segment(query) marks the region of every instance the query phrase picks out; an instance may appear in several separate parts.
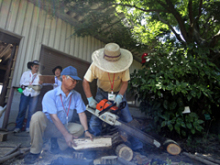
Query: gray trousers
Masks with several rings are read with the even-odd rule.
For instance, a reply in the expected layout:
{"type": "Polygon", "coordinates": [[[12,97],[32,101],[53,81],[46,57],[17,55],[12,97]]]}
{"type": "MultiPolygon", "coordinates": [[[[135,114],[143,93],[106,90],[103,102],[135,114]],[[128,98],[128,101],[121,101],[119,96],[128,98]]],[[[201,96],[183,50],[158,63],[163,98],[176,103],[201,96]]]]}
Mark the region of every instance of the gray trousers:
{"type": "MultiPolygon", "coordinates": [[[[62,134],[61,133],[54,124],[49,121],[44,113],[40,111],[39,111],[32,115],[32,116],[30,124],[30,129],[31,145],[30,152],[34,154],[37,154],[41,152],[43,145],[43,137],[48,138],[53,138],[51,137],[57,138],[57,140],[60,150],[64,150],[67,149],[68,145],[67,145],[65,140],[62,134]]],[[[75,123],[68,123],[68,131],[73,135],[77,137],[79,137],[83,135],[84,131],[83,126],[79,124],[75,123]]]]}

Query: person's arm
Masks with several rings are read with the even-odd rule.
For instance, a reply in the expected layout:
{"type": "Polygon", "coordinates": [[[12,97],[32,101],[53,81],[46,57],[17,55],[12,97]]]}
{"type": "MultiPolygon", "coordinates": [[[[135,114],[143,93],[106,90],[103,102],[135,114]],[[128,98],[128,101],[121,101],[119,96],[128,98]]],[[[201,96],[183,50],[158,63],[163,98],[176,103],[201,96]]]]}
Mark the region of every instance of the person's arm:
{"type": "Polygon", "coordinates": [[[25,79],[25,72],[24,72],[21,77],[20,82],[20,86],[24,85],[25,79]]]}
{"type": "Polygon", "coordinates": [[[80,121],[83,127],[85,132],[85,136],[91,138],[89,139],[93,140],[92,136],[89,132],[88,130],[87,119],[85,112],[80,113],[78,114],[79,116],[80,121]]]}
{"type": "Polygon", "coordinates": [[[66,142],[69,147],[72,147],[72,145],[76,146],[76,145],[73,140],[74,138],[78,138],[68,132],[60,120],[57,116],[57,114],[50,114],[50,116],[53,122],[59,131],[61,132],[64,137],[66,142]]]}
{"type": "Polygon", "coordinates": [[[128,85],[128,81],[124,81],[124,83],[122,80],[122,84],[120,90],[118,94],[121,94],[123,96],[125,93],[127,89],[128,85]]]}
{"type": "Polygon", "coordinates": [[[92,95],[89,82],[84,78],[83,81],[83,86],[84,92],[87,98],[92,97],[92,95]]]}

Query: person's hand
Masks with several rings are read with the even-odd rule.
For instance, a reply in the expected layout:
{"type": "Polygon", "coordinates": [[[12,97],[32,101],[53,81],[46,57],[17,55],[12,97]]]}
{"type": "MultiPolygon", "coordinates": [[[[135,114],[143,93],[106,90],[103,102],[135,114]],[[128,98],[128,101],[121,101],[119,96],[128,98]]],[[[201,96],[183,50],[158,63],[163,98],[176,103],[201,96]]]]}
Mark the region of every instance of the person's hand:
{"type": "Polygon", "coordinates": [[[64,136],[66,142],[69,147],[72,147],[72,145],[76,147],[77,146],[74,141],[73,139],[74,139],[78,138],[73,135],[69,133],[64,136]]]}
{"type": "Polygon", "coordinates": [[[87,98],[87,99],[89,103],[89,106],[93,108],[96,108],[97,101],[92,97],[91,97],[87,98]]]}
{"type": "Polygon", "coordinates": [[[121,94],[118,94],[115,99],[114,103],[116,103],[116,106],[119,107],[119,106],[122,101],[123,97],[121,94]]]}
{"type": "Polygon", "coordinates": [[[90,132],[88,131],[85,132],[85,137],[89,137],[91,140],[92,141],[93,141],[93,137],[92,134],[88,133],[90,132]]]}
{"type": "Polygon", "coordinates": [[[43,81],[41,80],[38,82],[41,86],[43,83],[43,81]]]}

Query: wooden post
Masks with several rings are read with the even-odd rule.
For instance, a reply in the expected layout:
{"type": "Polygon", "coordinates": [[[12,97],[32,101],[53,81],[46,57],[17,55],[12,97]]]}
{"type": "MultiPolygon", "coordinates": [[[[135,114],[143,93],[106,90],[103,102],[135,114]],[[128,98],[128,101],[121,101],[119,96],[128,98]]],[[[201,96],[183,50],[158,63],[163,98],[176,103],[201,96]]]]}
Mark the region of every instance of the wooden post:
{"type": "Polygon", "coordinates": [[[6,130],[8,122],[11,108],[12,100],[14,93],[14,87],[11,87],[9,95],[9,101],[8,99],[7,106],[5,112],[3,124],[2,128],[5,128],[6,130]]]}

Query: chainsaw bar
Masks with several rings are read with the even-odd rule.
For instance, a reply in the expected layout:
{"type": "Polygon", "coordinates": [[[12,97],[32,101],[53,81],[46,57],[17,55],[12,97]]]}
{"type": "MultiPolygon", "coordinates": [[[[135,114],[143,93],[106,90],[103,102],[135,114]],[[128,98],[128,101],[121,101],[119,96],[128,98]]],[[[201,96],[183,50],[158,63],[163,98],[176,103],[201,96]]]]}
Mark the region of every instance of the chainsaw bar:
{"type": "Polygon", "coordinates": [[[121,121],[117,121],[121,123],[120,125],[115,125],[118,129],[124,131],[131,136],[134,137],[138,138],[139,140],[143,142],[143,143],[150,144],[157,147],[158,149],[161,145],[161,143],[149,135],[141,131],[136,128],[134,128],[128,125],[128,124],[121,121]]]}
{"type": "Polygon", "coordinates": [[[86,110],[100,119],[106,123],[107,123],[118,128],[118,129],[123,131],[127,133],[129,135],[137,138],[144,143],[150,144],[157,147],[158,149],[161,145],[161,143],[149,135],[141,131],[136,128],[130,126],[126,123],[123,122],[119,120],[118,121],[119,117],[117,115],[110,112],[106,112],[100,115],[99,114],[100,111],[94,108],[90,107],[87,104],[86,110]]]}

